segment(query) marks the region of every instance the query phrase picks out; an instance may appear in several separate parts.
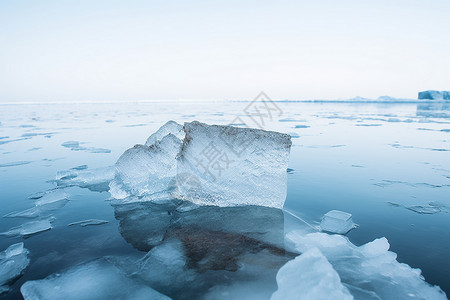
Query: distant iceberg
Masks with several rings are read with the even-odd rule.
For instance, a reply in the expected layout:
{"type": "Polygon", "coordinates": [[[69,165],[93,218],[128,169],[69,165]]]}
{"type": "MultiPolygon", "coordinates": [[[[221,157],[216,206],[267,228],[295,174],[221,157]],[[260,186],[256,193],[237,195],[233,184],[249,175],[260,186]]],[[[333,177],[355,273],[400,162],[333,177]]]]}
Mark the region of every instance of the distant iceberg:
{"type": "Polygon", "coordinates": [[[450,91],[444,91],[430,90],[426,90],[428,91],[423,91],[418,93],[418,99],[422,99],[435,100],[433,99],[440,100],[450,100],[450,91]]]}

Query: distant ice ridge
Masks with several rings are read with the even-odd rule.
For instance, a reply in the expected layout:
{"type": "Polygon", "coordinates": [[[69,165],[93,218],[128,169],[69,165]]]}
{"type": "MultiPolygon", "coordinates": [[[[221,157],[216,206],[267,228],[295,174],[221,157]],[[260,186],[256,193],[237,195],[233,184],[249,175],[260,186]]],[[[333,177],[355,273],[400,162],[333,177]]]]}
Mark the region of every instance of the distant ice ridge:
{"type": "Polygon", "coordinates": [[[18,243],[10,246],[2,252],[0,252],[0,294],[9,290],[7,284],[12,280],[16,278],[22,274],[24,270],[28,265],[30,261],[28,257],[29,251],[25,248],[23,243],[18,243]]]}
{"type": "Polygon", "coordinates": [[[142,200],[169,199],[174,197],[190,201],[196,204],[222,206],[255,205],[282,208],[286,197],[287,187],[287,167],[291,143],[290,135],[256,129],[238,128],[229,126],[209,125],[198,122],[185,123],[183,126],[173,121],[169,121],[148,138],[145,145],[137,145],[127,151],[120,157],[115,165],[115,175],[109,185],[112,198],[125,200],[131,196],[135,202],[137,198],[142,200]]]}
{"type": "MultiPolygon", "coordinates": [[[[352,244],[346,237],[339,235],[331,235],[324,233],[307,233],[298,230],[287,233],[286,237],[287,247],[302,254],[292,262],[288,262],[286,266],[282,267],[277,278],[279,289],[273,296],[289,294],[298,291],[297,287],[311,284],[315,286],[317,278],[323,269],[314,268],[307,277],[312,280],[305,283],[301,279],[302,270],[289,266],[306,254],[313,252],[316,260],[320,260],[317,249],[323,254],[339,276],[343,284],[356,299],[434,299],[432,300],[447,299],[445,293],[437,286],[432,286],[425,281],[419,269],[413,269],[409,265],[400,263],[396,260],[397,256],[394,252],[389,251],[390,246],[386,238],[380,238],[359,247],[352,244]]],[[[334,273],[329,269],[325,280],[335,279],[325,286],[332,289],[337,293],[342,292],[342,287],[338,284],[334,273]]],[[[324,293],[321,297],[316,297],[313,299],[329,299],[334,297],[327,297],[324,293]]],[[[314,286],[308,286],[305,290],[314,290],[314,286]]],[[[321,262],[325,270],[327,265],[321,262]]],[[[309,260],[307,254],[305,261],[309,260]]],[[[300,294],[298,299],[303,299],[300,294]]],[[[335,299],[346,299],[338,297],[335,299]]]]}

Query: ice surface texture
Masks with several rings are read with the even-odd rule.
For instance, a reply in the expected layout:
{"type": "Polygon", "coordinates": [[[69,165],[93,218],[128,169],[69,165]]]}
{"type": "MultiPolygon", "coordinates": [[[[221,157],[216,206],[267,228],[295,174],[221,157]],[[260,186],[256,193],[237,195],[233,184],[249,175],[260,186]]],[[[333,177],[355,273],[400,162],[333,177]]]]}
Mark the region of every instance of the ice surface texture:
{"type": "Polygon", "coordinates": [[[186,134],[178,160],[177,170],[177,197],[202,205],[228,206],[249,205],[255,205],[282,208],[286,197],[287,189],[287,171],[291,142],[290,136],[286,134],[255,129],[233,127],[229,126],[209,125],[197,122],[193,122],[184,124],[184,130],[186,134]],[[193,176],[196,180],[197,185],[185,184],[184,179],[186,175],[193,176]]]}
{"type": "Polygon", "coordinates": [[[170,298],[159,293],[151,288],[130,279],[111,263],[104,259],[103,259],[72,268],[61,274],[53,275],[42,280],[30,281],[26,282],[21,288],[21,293],[26,300],[30,300],[45,299],[49,300],[54,299],[77,300],[90,299],[144,299],[167,300],[170,298]]]}
{"type": "MultiPolygon", "coordinates": [[[[311,249],[316,248],[320,250],[339,275],[344,285],[348,288],[355,299],[447,299],[444,292],[438,287],[429,285],[424,279],[419,269],[414,269],[406,264],[400,263],[396,260],[397,256],[394,252],[389,251],[390,246],[386,238],[380,238],[359,247],[352,244],[346,237],[339,235],[331,235],[324,233],[306,233],[299,231],[293,231],[286,234],[287,242],[292,243],[293,249],[302,253],[306,253],[311,249]]],[[[295,277],[296,273],[292,271],[291,275],[295,277]]]]}
{"type": "Polygon", "coordinates": [[[229,126],[209,125],[198,122],[185,123],[184,127],[170,120],[155,133],[149,137],[145,145],[137,145],[125,152],[116,163],[114,180],[110,184],[110,193],[116,200],[134,196],[147,200],[175,197],[201,205],[228,206],[255,205],[279,208],[283,207],[287,191],[287,176],[286,172],[291,144],[290,135],[256,129],[237,128],[229,126]]]}
{"type": "Polygon", "coordinates": [[[7,286],[8,282],[21,275],[23,271],[28,265],[30,261],[28,257],[28,250],[25,248],[23,243],[18,243],[12,245],[2,252],[0,252],[0,294],[9,290],[7,286]]]}

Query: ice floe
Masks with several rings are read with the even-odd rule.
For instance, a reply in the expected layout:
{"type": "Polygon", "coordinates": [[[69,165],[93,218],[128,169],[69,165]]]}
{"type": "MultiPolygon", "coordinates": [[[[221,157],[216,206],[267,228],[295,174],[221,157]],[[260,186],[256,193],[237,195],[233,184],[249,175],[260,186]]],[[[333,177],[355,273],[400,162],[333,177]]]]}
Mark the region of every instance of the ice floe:
{"type": "Polygon", "coordinates": [[[36,193],[28,197],[35,200],[35,206],[26,210],[17,212],[11,212],[3,217],[10,218],[18,217],[27,218],[33,218],[43,216],[49,212],[59,209],[65,206],[69,200],[69,195],[62,189],[53,189],[48,191],[36,193]]]}
{"type": "Polygon", "coordinates": [[[79,225],[83,227],[94,225],[102,225],[107,223],[109,222],[105,220],[93,219],[87,219],[89,220],[84,220],[76,222],[75,222],[68,224],[68,226],[79,225]]]}
{"type": "Polygon", "coordinates": [[[33,162],[31,161],[15,161],[17,162],[12,162],[0,164],[0,168],[3,167],[8,167],[19,166],[29,164],[33,162]]]}
{"type": "Polygon", "coordinates": [[[82,146],[83,143],[76,141],[68,141],[61,144],[61,146],[62,146],[69,149],[73,151],[87,151],[93,153],[109,153],[112,151],[109,149],[92,147],[88,147],[82,146]]]}
{"type": "Polygon", "coordinates": [[[28,255],[29,251],[25,248],[23,243],[18,243],[10,246],[5,250],[0,253],[0,294],[9,290],[7,284],[14,279],[21,275],[30,262],[28,255]]]}
{"type": "Polygon", "coordinates": [[[19,236],[26,237],[45,231],[50,230],[52,227],[51,221],[52,223],[53,219],[54,218],[47,218],[49,219],[44,219],[25,223],[17,227],[12,228],[9,230],[5,232],[0,233],[0,235],[9,236],[19,236]]]}
{"type": "Polygon", "coordinates": [[[76,300],[91,299],[137,299],[144,299],[167,300],[170,298],[139,282],[128,277],[112,263],[105,259],[101,259],[79,266],[73,267],[62,273],[53,275],[41,280],[28,281],[23,284],[21,288],[21,292],[25,300],[45,299],[49,300],[56,299],[76,300]]]}
{"type": "Polygon", "coordinates": [[[83,188],[87,188],[92,191],[96,191],[101,192],[109,190],[109,184],[114,177],[115,173],[114,167],[112,166],[110,167],[106,167],[93,169],[83,168],[81,169],[75,168],[65,171],[61,171],[57,173],[55,182],[58,187],[63,187],[78,186],[83,188]]]}

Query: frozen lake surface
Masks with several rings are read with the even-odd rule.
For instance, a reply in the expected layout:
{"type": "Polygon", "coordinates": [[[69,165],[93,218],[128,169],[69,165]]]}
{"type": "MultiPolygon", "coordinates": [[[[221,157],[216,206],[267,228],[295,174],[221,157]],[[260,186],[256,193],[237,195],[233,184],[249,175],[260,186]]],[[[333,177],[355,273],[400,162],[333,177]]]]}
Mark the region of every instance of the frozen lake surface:
{"type": "MultiPolygon", "coordinates": [[[[97,286],[88,286],[86,293],[119,295],[128,287],[134,292],[125,296],[138,298],[151,294],[156,299],[166,299],[165,295],[178,299],[200,298],[213,299],[238,297],[243,294],[259,299],[268,298],[273,293],[281,299],[289,284],[277,286],[276,278],[301,266],[310,269],[312,263],[322,264],[324,270],[335,268],[345,286],[338,292],[348,296],[347,288],[356,299],[377,299],[360,290],[363,285],[346,275],[344,263],[319,247],[330,263],[319,253],[304,247],[312,242],[323,215],[332,210],[348,212],[359,226],[346,235],[356,247],[374,241],[372,250],[361,247],[353,254],[364,256],[386,246],[382,237],[386,237],[399,262],[421,269],[426,281],[450,294],[450,260],[448,256],[450,243],[450,102],[392,103],[318,102],[276,102],[278,110],[271,115],[250,118],[246,113],[248,102],[140,102],[134,103],[27,104],[0,105],[0,217],[0,252],[15,244],[23,242],[30,261],[22,275],[5,285],[11,290],[0,295],[0,299],[20,298],[20,288],[28,281],[22,291],[28,295],[39,292],[44,298],[61,297],[50,293],[53,283],[68,291],[108,273],[97,286]],[[106,178],[111,177],[111,167],[124,151],[136,144],[143,144],[152,133],[170,119],[182,124],[196,120],[209,124],[245,125],[291,134],[292,142],[288,171],[287,196],[283,211],[271,208],[253,207],[238,208],[192,207],[187,203],[119,203],[109,200],[108,188],[100,178],[96,184],[67,186],[56,189],[55,179],[72,179],[77,172],[90,176],[89,170],[104,168],[101,174],[106,178]],[[298,241],[292,231],[312,234],[309,240],[291,247],[285,246],[287,239],[298,241]],[[294,260],[297,250],[305,254],[294,260]]],[[[311,278],[324,275],[307,273],[294,276],[311,278]]]]}

